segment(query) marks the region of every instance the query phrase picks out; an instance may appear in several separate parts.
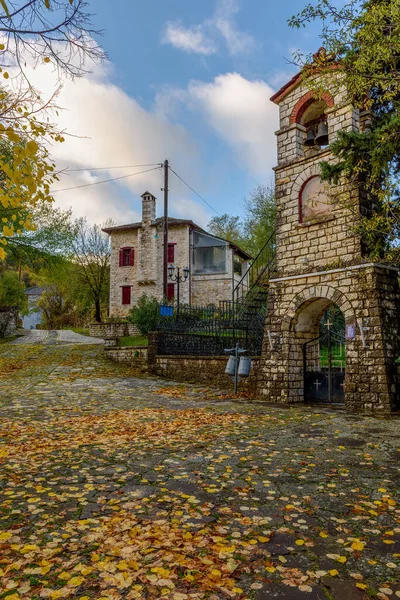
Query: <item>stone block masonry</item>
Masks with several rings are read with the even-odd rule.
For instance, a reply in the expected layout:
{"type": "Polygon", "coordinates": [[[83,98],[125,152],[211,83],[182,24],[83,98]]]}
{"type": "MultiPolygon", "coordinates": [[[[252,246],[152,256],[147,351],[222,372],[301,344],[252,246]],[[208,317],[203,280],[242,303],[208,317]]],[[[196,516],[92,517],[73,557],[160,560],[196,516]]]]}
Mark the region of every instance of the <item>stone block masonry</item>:
{"type": "Polygon", "coordinates": [[[105,347],[104,351],[107,358],[116,362],[130,365],[134,369],[143,374],[148,372],[148,348],[144,346],[130,347],[118,347],[114,346],[112,347],[105,347]]]}
{"type": "MultiPolygon", "coordinates": [[[[154,362],[149,365],[150,372],[159,376],[181,382],[202,384],[219,388],[229,391],[233,393],[233,383],[230,377],[224,373],[227,361],[227,357],[206,356],[202,357],[196,356],[157,356],[154,362]]],[[[244,392],[253,394],[256,392],[259,358],[252,358],[252,370],[249,377],[239,382],[239,393],[244,392]]]]}
{"type": "Polygon", "coordinates": [[[140,336],[140,331],[134,324],[125,322],[111,322],[109,323],[93,323],[89,325],[89,334],[91,337],[106,338],[115,338],[131,336],[140,336]]]}
{"type": "Polygon", "coordinates": [[[268,401],[295,403],[304,401],[304,379],[311,370],[316,376],[313,386],[323,385],[319,377],[326,377],[328,382],[328,400],[333,400],[332,364],[324,368],[319,341],[321,319],[329,308],[336,307],[343,314],[346,325],[345,356],[345,377],[341,358],[340,385],[344,385],[344,401],[347,409],[386,413],[399,407],[400,387],[395,361],[400,353],[400,293],[397,269],[377,264],[369,264],[368,249],[357,228],[361,215],[369,215],[370,201],[363,186],[352,181],[341,181],[331,184],[321,181],[321,162],[335,162],[329,145],[336,140],[340,131],[361,132],[368,118],[351,104],[340,72],[332,62],[332,70],[323,81],[316,70],[314,89],[307,89],[308,82],[299,74],[273,96],[280,109],[280,128],[277,133],[278,163],[276,169],[276,273],[270,281],[263,350],[258,375],[258,392],[268,401]],[[305,144],[307,131],[315,141],[317,128],[323,126],[329,135],[324,146],[305,144]],[[314,341],[314,356],[309,370],[305,343],[314,341]]]}
{"type": "Polygon", "coordinates": [[[259,380],[258,387],[260,393],[267,400],[279,402],[302,402],[304,398],[303,381],[303,363],[302,348],[304,343],[318,337],[319,320],[326,309],[333,303],[343,312],[347,325],[355,325],[356,336],[346,341],[345,407],[351,410],[364,410],[376,412],[387,412],[399,406],[400,390],[395,360],[400,355],[400,296],[397,270],[378,265],[360,265],[356,267],[271,280],[266,328],[271,333],[272,345],[265,339],[258,376],[259,380]]]}

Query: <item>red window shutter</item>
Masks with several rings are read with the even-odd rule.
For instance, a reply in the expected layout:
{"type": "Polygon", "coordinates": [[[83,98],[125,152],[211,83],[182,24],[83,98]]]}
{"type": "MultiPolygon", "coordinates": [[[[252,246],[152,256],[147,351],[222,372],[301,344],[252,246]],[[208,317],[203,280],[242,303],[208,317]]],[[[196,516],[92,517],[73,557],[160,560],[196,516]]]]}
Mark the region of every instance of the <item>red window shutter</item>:
{"type": "Polygon", "coordinates": [[[132,247],[130,250],[130,266],[133,266],[134,264],[134,250],[132,247]]]}
{"type": "Polygon", "coordinates": [[[120,249],[119,252],[119,266],[122,267],[123,265],[123,258],[124,252],[123,254],[123,249],[120,249]]]}
{"type": "Polygon", "coordinates": [[[122,304],[125,305],[129,305],[131,302],[131,287],[129,286],[123,286],[122,289],[122,304]]]}
{"type": "Polygon", "coordinates": [[[175,259],[174,260],[174,256],[175,244],[168,244],[168,263],[173,263],[175,259]]]}
{"type": "Polygon", "coordinates": [[[168,301],[173,299],[175,296],[175,286],[173,283],[169,283],[167,287],[167,299],[168,301]]]}

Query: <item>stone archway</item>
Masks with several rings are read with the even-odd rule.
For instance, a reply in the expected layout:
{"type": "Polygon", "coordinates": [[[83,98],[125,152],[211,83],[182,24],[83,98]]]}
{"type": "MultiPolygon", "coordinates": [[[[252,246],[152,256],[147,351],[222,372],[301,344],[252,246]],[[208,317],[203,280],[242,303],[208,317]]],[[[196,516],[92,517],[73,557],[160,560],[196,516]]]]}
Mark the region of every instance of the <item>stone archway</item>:
{"type": "Polygon", "coordinates": [[[287,363],[289,371],[288,402],[304,402],[304,384],[305,370],[303,349],[305,344],[318,338],[321,319],[328,309],[335,306],[342,312],[346,323],[355,323],[355,315],[350,303],[343,293],[330,286],[314,286],[304,290],[293,299],[282,324],[282,332],[284,332],[284,343],[283,354],[287,356],[287,363]]]}

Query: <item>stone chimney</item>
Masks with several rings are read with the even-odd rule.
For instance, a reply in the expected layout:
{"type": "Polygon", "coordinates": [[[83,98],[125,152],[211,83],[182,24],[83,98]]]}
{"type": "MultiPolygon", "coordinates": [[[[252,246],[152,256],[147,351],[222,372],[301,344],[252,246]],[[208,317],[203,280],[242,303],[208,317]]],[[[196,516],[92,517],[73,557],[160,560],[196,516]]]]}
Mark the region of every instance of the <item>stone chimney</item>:
{"type": "Polygon", "coordinates": [[[156,199],[153,195],[146,191],[141,197],[142,199],[142,224],[148,224],[156,219],[156,199]]]}
{"type": "Polygon", "coordinates": [[[151,286],[145,290],[147,293],[155,295],[156,290],[151,288],[156,284],[157,276],[157,230],[155,226],[156,212],[156,199],[153,195],[146,191],[142,196],[142,223],[138,233],[138,248],[139,252],[138,271],[138,283],[144,285],[151,286]]]}

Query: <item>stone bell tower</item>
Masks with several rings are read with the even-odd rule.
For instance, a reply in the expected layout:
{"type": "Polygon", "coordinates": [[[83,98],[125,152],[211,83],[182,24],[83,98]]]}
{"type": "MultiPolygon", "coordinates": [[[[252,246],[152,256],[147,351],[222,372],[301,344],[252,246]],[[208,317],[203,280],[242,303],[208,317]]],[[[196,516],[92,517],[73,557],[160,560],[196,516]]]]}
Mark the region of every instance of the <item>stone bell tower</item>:
{"type": "Polygon", "coordinates": [[[333,160],[329,145],[341,130],[361,132],[368,122],[368,117],[350,104],[340,78],[340,71],[333,68],[329,82],[317,81],[318,92],[307,87],[300,73],[294,77],[271,98],[280,109],[280,128],[277,132],[278,165],[275,169],[277,214],[276,271],[269,283],[269,297],[262,357],[259,374],[259,392],[269,401],[294,403],[305,401],[305,349],[310,341],[318,338],[321,317],[331,305],[339,308],[345,319],[345,362],[342,366],[343,378],[341,385],[346,408],[354,410],[390,411],[399,405],[400,395],[399,383],[396,378],[395,359],[400,355],[400,296],[397,269],[386,265],[373,263],[367,259],[367,250],[355,229],[360,214],[368,214],[368,198],[360,186],[348,183],[330,185],[320,180],[320,162],[333,160]]]}

